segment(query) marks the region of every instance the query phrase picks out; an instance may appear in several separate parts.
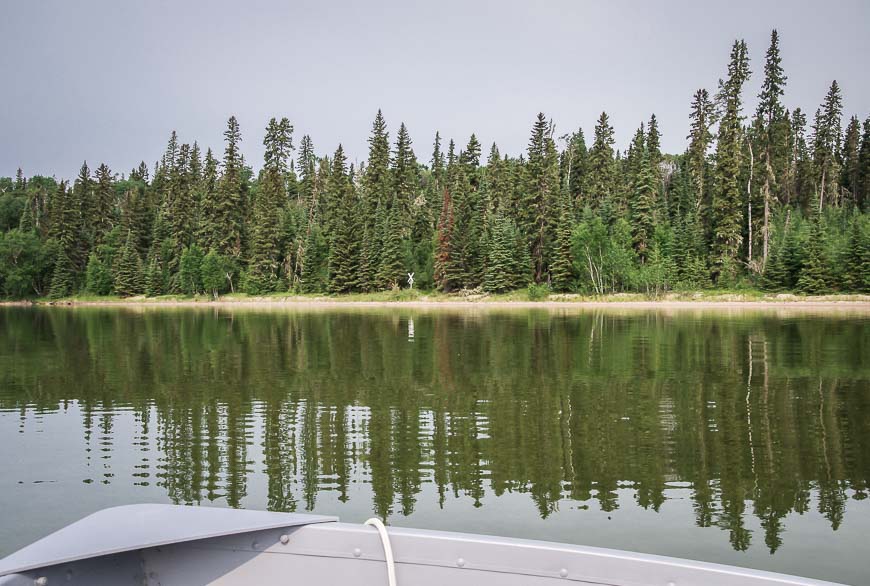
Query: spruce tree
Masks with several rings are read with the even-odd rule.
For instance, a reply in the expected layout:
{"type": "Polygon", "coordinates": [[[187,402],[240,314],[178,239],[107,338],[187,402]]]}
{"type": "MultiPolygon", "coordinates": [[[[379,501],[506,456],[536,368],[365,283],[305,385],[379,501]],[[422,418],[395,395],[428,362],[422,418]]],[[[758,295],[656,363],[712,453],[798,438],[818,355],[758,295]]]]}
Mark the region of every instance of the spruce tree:
{"type": "Polygon", "coordinates": [[[428,183],[427,198],[431,213],[433,217],[437,217],[440,208],[443,190],[445,186],[445,156],[441,149],[441,140],[440,133],[436,132],[430,164],[430,180],[428,183]]]}
{"type": "Polygon", "coordinates": [[[437,237],[434,266],[434,284],[443,291],[451,291],[455,285],[450,279],[448,269],[452,262],[452,255],[451,244],[454,227],[454,218],[452,202],[449,189],[445,188],[443,192],[441,213],[440,214],[436,233],[437,237]]]}
{"type": "Polygon", "coordinates": [[[387,214],[387,226],[383,236],[383,245],[378,276],[378,283],[382,289],[398,289],[400,281],[406,277],[406,258],[405,245],[402,233],[403,229],[402,211],[397,201],[394,201],[387,214]]]}
{"type": "Polygon", "coordinates": [[[661,181],[660,165],[663,159],[661,148],[661,137],[656,116],[652,114],[649,121],[646,136],[646,150],[648,159],[648,163],[655,179],[655,188],[658,192],[661,181]]]}
{"type": "Polygon", "coordinates": [[[551,268],[552,286],[555,291],[567,291],[572,288],[577,278],[572,253],[572,242],[573,224],[570,206],[567,202],[563,202],[562,209],[556,229],[555,239],[556,243],[553,262],[551,268]]]}
{"type": "Polygon", "coordinates": [[[96,185],[94,189],[94,199],[93,212],[90,221],[94,237],[94,246],[98,246],[104,242],[107,235],[114,225],[114,203],[115,196],[112,175],[109,169],[105,164],[101,164],[96,170],[96,185]]]}
{"type": "Polygon", "coordinates": [[[712,204],[714,275],[725,283],[735,280],[738,267],[738,255],[742,242],[743,209],[740,176],[742,160],[742,87],[750,75],[748,53],[745,41],[735,41],[732,49],[727,81],[722,82],[719,99],[723,104],[724,111],[719,126],[715,159],[715,188],[712,204]]]}
{"type": "Polygon", "coordinates": [[[206,152],[203,174],[201,208],[197,239],[200,244],[210,249],[217,246],[219,241],[218,189],[218,163],[210,148],[206,152]]]}
{"type": "MultiPolygon", "coordinates": [[[[201,249],[195,243],[183,250],[180,260],[178,278],[180,291],[187,295],[195,295],[202,291],[201,266],[204,257],[201,249]]],[[[146,273],[146,294],[148,288],[147,277],[146,273]]]]}
{"type": "Polygon", "coordinates": [[[402,224],[403,232],[409,224],[412,214],[411,209],[417,203],[419,179],[417,173],[417,161],[413,151],[410,136],[404,123],[401,123],[397,136],[395,148],[391,162],[391,184],[394,204],[399,206],[399,219],[402,224]]]}
{"type": "Polygon", "coordinates": [[[860,211],[870,211],[870,115],[863,123],[860,151],[859,149],[856,193],[856,205],[860,211]]]}
{"type": "Polygon", "coordinates": [[[847,200],[843,203],[853,206],[857,205],[857,196],[859,180],[860,126],[857,116],[853,116],[850,120],[845,131],[842,149],[842,174],[841,183],[847,200]]]}
{"type": "Polygon", "coordinates": [[[52,203],[53,211],[51,236],[57,241],[58,251],[52,276],[50,296],[55,299],[73,294],[76,288],[78,269],[75,261],[79,252],[80,234],[80,208],[73,191],[68,189],[65,182],[61,180],[52,203]]]}
{"type": "Polygon", "coordinates": [[[261,294],[276,291],[279,287],[280,278],[279,269],[281,265],[280,252],[280,236],[281,219],[287,200],[286,177],[289,170],[288,161],[292,148],[292,126],[287,118],[282,118],[280,122],[273,117],[268,125],[264,141],[265,151],[264,167],[254,208],[251,247],[251,255],[246,282],[248,293],[261,294]]]}
{"type": "Polygon", "coordinates": [[[98,254],[92,252],[89,257],[85,275],[85,290],[92,294],[103,296],[110,294],[112,290],[112,275],[109,267],[107,267],[98,254]]]}
{"type": "Polygon", "coordinates": [[[208,241],[221,256],[236,258],[241,257],[243,242],[243,221],[246,215],[244,198],[242,194],[243,168],[239,145],[241,135],[236,117],[232,115],[228,121],[227,129],[224,133],[226,144],[223,163],[223,172],[217,185],[213,203],[212,217],[207,228],[210,232],[208,241]]]}
{"type": "Polygon", "coordinates": [[[693,203],[695,210],[701,214],[707,192],[707,154],[713,139],[711,131],[712,120],[714,115],[714,103],[710,100],[709,93],[704,89],[698,89],[694,95],[691,105],[691,129],[688,138],[690,142],[686,154],[695,197],[693,203]]]}
{"type": "Polygon", "coordinates": [[[71,295],[75,291],[76,279],[75,268],[65,249],[60,246],[56,259],[52,274],[49,298],[56,299],[71,295]]]}
{"type": "Polygon", "coordinates": [[[565,156],[565,187],[570,195],[572,211],[576,212],[586,205],[583,197],[588,169],[588,152],[582,128],[578,128],[578,130],[570,136],[565,156]]]}
{"type": "Polygon", "coordinates": [[[334,203],[334,209],[332,213],[331,236],[329,243],[329,291],[335,293],[346,293],[357,290],[358,285],[359,255],[358,209],[355,190],[347,173],[346,160],[342,146],[340,144],[334,155],[326,196],[334,203]]]}
{"type": "Polygon", "coordinates": [[[836,188],[839,177],[839,161],[842,129],[841,125],[842,109],[842,98],[838,83],[834,80],[829,89],[821,108],[817,110],[813,128],[813,157],[816,173],[815,177],[818,185],[818,212],[822,211],[826,196],[832,197],[836,196],[836,188]]]}
{"type": "Polygon", "coordinates": [[[656,203],[656,181],[650,160],[648,151],[641,151],[638,171],[633,188],[633,193],[630,203],[630,209],[633,241],[641,262],[644,263],[649,255],[655,222],[654,212],[656,203]]]}
{"type": "Polygon", "coordinates": [[[870,223],[864,216],[857,215],[852,218],[846,249],[844,253],[842,287],[845,292],[860,292],[865,293],[870,292],[870,223]]]}
{"type": "Polygon", "coordinates": [[[824,235],[821,224],[822,220],[817,213],[811,221],[811,229],[810,236],[806,244],[805,259],[796,283],[797,290],[806,294],[816,295],[826,293],[830,287],[829,261],[826,257],[824,246],[824,235]]]}
{"type": "Polygon", "coordinates": [[[381,260],[381,231],[376,223],[378,209],[382,206],[386,206],[390,198],[391,185],[389,136],[382,112],[378,110],[369,139],[369,153],[366,167],[362,177],[361,206],[361,217],[364,239],[362,245],[359,276],[359,287],[365,291],[375,290],[378,283],[378,272],[381,260]]]}
{"type": "Polygon", "coordinates": [[[552,137],[552,125],[547,122],[543,113],[539,113],[533,127],[527,150],[528,157],[525,167],[526,186],[523,207],[524,212],[522,221],[534,267],[534,279],[537,284],[545,281],[549,258],[548,250],[553,240],[553,232],[559,212],[557,202],[560,189],[558,159],[552,137]]]}
{"type": "Polygon", "coordinates": [[[606,112],[602,112],[596,125],[593,144],[589,152],[588,160],[589,164],[586,191],[588,204],[594,209],[612,199],[616,171],[615,167],[613,146],[614,142],[613,135],[614,131],[606,112]]]}
{"type": "Polygon", "coordinates": [[[488,240],[487,260],[483,286],[484,290],[494,293],[499,293],[507,291],[513,288],[512,276],[513,272],[514,232],[510,220],[498,212],[492,219],[491,226],[491,234],[488,240]]]}
{"type": "Polygon", "coordinates": [[[766,265],[769,254],[771,210],[777,198],[779,177],[784,176],[784,162],[787,154],[786,133],[788,120],[780,99],[784,92],[786,78],[781,63],[778,32],[775,28],[771,33],[770,45],[767,51],[764,71],[765,75],[760,94],[754,125],[758,143],[758,167],[761,177],[761,188],[763,204],[762,251],[762,268],[766,265]]]}
{"type": "Polygon", "coordinates": [[[124,246],[120,251],[115,264],[114,277],[114,289],[115,293],[123,297],[131,296],[140,294],[144,292],[144,286],[141,260],[136,249],[132,236],[132,232],[128,232],[124,246]]]}

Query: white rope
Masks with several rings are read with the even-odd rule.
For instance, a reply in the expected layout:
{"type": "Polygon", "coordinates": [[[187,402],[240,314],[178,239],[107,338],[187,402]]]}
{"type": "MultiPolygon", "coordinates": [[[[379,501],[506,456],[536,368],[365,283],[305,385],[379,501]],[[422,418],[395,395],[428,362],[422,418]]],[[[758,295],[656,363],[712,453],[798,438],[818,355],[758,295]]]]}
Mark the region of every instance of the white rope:
{"type": "Polygon", "coordinates": [[[395,564],[391,545],[387,529],[380,519],[376,518],[371,518],[365,521],[364,525],[373,526],[378,531],[383,545],[388,577],[388,586],[397,586],[395,574],[395,564]]]}

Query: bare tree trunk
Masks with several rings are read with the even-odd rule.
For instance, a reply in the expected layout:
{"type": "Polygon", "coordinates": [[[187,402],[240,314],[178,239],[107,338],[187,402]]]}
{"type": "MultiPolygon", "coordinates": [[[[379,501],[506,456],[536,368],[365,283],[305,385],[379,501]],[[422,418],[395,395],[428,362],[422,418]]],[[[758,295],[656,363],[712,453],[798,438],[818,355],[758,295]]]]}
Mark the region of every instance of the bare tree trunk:
{"type": "Polygon", "coordinates": [[[751,265],[753,257],[753,236],[752,203],[752,194],[751,189],[754,167],[754,158],[751,141],[747,141],[750,154],[750,172],[747,185],[748,213],[748,263],[751,265]]]}
{"type": "Polygon", "coordinates": [[[763,236],[763,247],[762,272],[763,272],[767,262],[769,254],[769,237],[770,227],[769,223],[770,211],[770,174],[771,170],[768,157],[768,162],[766,166],[765,174],[764,195],[764,213],[763,236]]]}
{"type": "Polygon", "coordinates": [[[826,178],[826,168],[823,167],[822,175],[821,180],[820,194],[819,203],[819,212],[821,213],[823,206],[825,188],[826,178]]]}

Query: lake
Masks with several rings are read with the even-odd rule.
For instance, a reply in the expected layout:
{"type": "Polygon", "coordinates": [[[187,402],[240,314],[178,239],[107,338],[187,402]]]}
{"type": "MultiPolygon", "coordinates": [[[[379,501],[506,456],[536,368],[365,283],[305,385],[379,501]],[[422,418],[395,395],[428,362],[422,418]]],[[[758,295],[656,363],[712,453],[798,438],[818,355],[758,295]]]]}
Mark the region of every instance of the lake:
{"type": "Polygon", "coordinates": [[[398,305],[385,308],[0,308],[0,556],[100,508],[140,501],[334,514],[351,523],[378,515],[394,525],[503,535],[626,549],[786,572],[854,584],[870,584],[867,536],[870,532],[870,315],[845,311],[743,310],[413,309],[398,305]]]}

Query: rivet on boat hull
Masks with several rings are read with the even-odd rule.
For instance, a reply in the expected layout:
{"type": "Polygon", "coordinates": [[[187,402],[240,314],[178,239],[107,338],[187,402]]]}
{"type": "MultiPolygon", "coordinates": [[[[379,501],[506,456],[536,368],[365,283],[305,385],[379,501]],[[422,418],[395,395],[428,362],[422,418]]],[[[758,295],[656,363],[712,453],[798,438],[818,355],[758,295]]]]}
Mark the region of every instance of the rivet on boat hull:
{"type": "Polygon", "coordinates": [[[465,562],[464,558],[459,557],[456,563],[457,565],[457,566],[461,568],[464,567],[466,562],[465,562]]]}
{"type": "Polygon", "coordinates": [[[354,557],[359,558],[361,555],[361,551],[359,548],[355,548],[353,551],[353,553],[354,557]]]}
{"type": "Polygon", "coordinates": [[[562,568],[559,573],[560,577],[562,578],[566,578],[568,575],[568,571],[566,568],[562,568]]]}
{"type": "Polygon", "coordinates": [[[282,534],[280,537],[280,542],[284,545],[288,544],[289,540],[289,535],[285,534],[282,534]]]}

